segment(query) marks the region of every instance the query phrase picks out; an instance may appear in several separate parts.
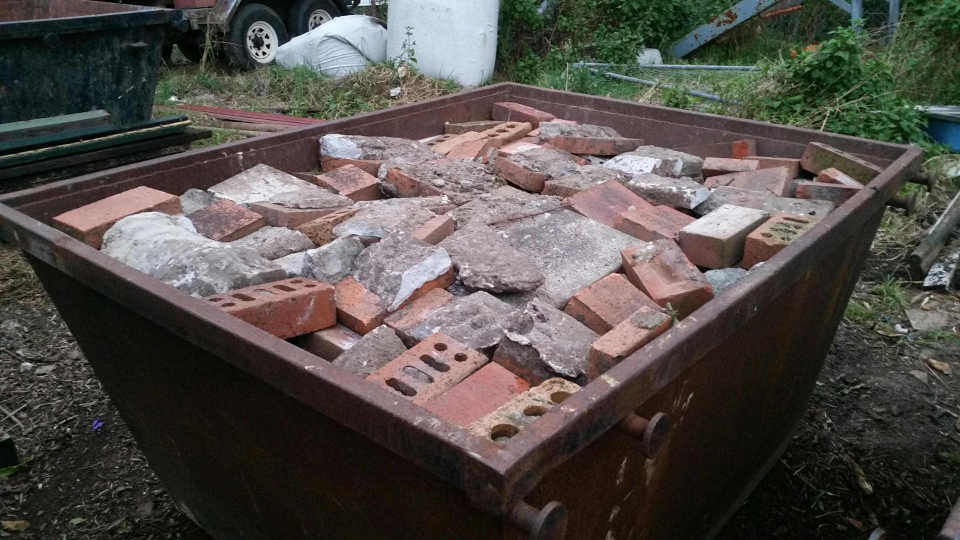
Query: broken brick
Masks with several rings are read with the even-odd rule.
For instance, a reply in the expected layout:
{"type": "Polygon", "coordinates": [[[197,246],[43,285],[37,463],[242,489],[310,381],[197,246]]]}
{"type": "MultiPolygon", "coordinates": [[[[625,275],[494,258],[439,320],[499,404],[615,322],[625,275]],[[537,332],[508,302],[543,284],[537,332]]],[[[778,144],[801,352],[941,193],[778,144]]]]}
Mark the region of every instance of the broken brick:
{"type": "Polygon", "coordinates": [[[386,191],[397,197],[417,197],[447,195],[454,204],[463,204],[480,194],[489,192],[503,185],[503,181],[495,175],[489,166],[473,161],[441,159],[412,164],[387,165],[382,187],[386,191]]]}
{"type": "Polygon", "coordinates": [[[380,167],[383,161],[377,160],[366,160],[343,158],[330,159],[321,160],[321,170],[325,173],[345,167],[350,166],[356,167],[373,176],[377,175],[380,167]]]}
{"type": "Polygon", "coordinates": [[[508,156],[498,156],[496,160],[496,168],[500,175],[508,182],[528,191],[538,193],[543,190],[544,184],[549,179],[576,171],[579,165],[574,156],[566,152],[551,148],[541,147],[527,150],[508,156]]]}
{"type": "Polygon", "coordinates": [[[333,230],[335,226],[352,217],[359,211],[355,208],[346,208],[344,209],[334,210],[312,220],[293,227],[307,236],[315,245],[320,246],[324,245],[332,241],[337,237],[333,230]]]}
{"type": "Polygon", "coordinates": [[[426,402],[423,407],[440,418],[453,424],[465,427],[495,410],[517,395],[529,389],[529,384],[523,379],[515,375],[495,362],[489,362],[449,390],[426,402]]]}
{"type": "Polygon", "coordinates": [[[189,217],[197,232],[213,240],[227,242],[237,240],[263,227],[266,222],[265,218],[258,213],[248,209],[228,199],[220,199],[207,206],[193,213],[189,217]]]}
{"type": "Polygon", "coordinates": [[[519,122],[526,122],[531,124],[533,128],[537,128],[541,122],[548,122],[554,120],[555,116],[551,114],[520,103],[510,102],[498,102],[493,104],[492,109],[492,118],[495,120],[519,122]]]}
{"type": "Polygon", "coordinates": [[[319,141],[322,170],[327,171],[329,166],[334,163],[338,166],[353,164],[376,176],[376,169],[370,170],[373,164],[379,165],[386,161],[390,161],[410,163],[435,159],[436,155],[429,147],[417,141],[401,138],[335,134],[329,134],[321,137],[319,141]]]}
{"type": "Polygon", "coordinates": [[[354,201],[376,200],[381,198],[378,179],[355,165],[347,165],[315,176],[316,182],[320,185],[347,197],[354,201]]]}
{"type": "Polygon", "coordinates": [[[767,191],[777,196],[789,196],[794,178],[787,167],[772,168],[713,176],[706,179],[703,185],[711,188],[721,186],[727,186],[756,191],[767,191]]]}
{"type": "Polygon", "coordinates": [[[454,122],[446,122],[444,126],[445,133],[456,135],[472,131],[481,132],[499,125],[503,122],[499,120],[482,120],[480,121],[454,122]]]}
{"type": "Polygon", "coordinates": [[[262,203],[249,203],[249,209],[264,217],[266,224],[270,226],[279,227],[296,228],[308,222],[312,221],[321,217],[341,210],[334,208],[308,209],[292,208],[271,203],[262,203]]]}
{"type": "Polygon", "coordinates": [[[703,176],[708,177],[738,172],[752,171],[759,169],[759,162],[755,160],[711,157],[707,157],[704,161],[703,166],[703,176]]]}
{"type": "MultiPolygon", "coordinates": [[[[580,291],[571,298],[564,309],[565,312],[598,334],[604,334],[642,306],[657,307],[655,303],[628,280],[623,274],[613,273],[601,279],[580,291]]],[[[623,251],[637,249],[637,247],[631,247],[623,251]]]]}
{"type": "Polygon", "coordinates": [[[801,181],[796,183],[796,190],[795,197],[802,199],[812,199],[829,201],[838,206],[862,190],[862,186],[854,186],[845,184],[833,183],[826,183],[814,181],[801,181]]]}
{"type": "Polygon", "coordinates": [[[433,311],[449,303],[454,298],[452,294],[442,288],[435,288],[416,299],[408,303],[403,307],[385,318],[384,322],[402,335],[419,324],[433,311]]]}
{"type": "Polygon", "coordinates": [[[810,173],[818,174],[825,169],[835,168],[843,172],[862,184],[866,184],[882,171],[882,168],[872,163],[823,143],[811,142],[807,146],[801,159],[801,166],[810,173]]]}
{"type": "Polygon", "coordinates": [[[333,360],[360,340],[361,336],[343,325],[338,324],[328,328],[296,337],[291,341],[297,346],[329,361],[333,360]]]}
{"type": "Polygon", "coordinates": [[[776,214],[748,235],[745,242],[744,256],[741,262],[741,266],[748,270],[757,264],[768,260],[814,226],[816,221],[802,217],[789,214],[776,214]]]}
{"type": "Polygon", "coordinates": [[[331,361],[333,365],[341,368],[363,377],[367,377],[401,355],[405,353],[407,349],[393,330],[384,324],[373,329],[364,335],[340,355],[331,361]]]}
{"type": "Polygon", "coordinates": [[[354,275],[355,279],[382,299],[382,305],[390,312],[397,310],[406,302],[424,294],[434,288],[446,288],[455,280],[455,273],[452,262],[447,252],[442,248],[425,243],[402,233],[394,233],[365,249],[355,260],[356,268],[354,275]]]}
{"type": "Polygon", "coordinates": [[[455,224],[451,216],[447,214],[435,216],[422,225],[412,233],[413,237],[426,243],[436,245],[455,231],[455,224]]]}
{"type": "Polygon", "coordinates": [[[483,151],[488,148],[490,142],[486,139],[478,139],[460,144],[449,151],[446,155],[446,159],[457,160],[475,160],[479,159],[483,162],[487,161],[483,151]]]}
{"type": "Polygon", "coordinates": [[[336,314],[334,302],[334,288],[329,284],[307,279],[297,278],[252,286],[206,297],[207,301],[228,313],[281,338],[288,338],[317,331],[332,326],[336,323],[336,314]]]}
{"type": "Polygon", "coordinates": [[[580,192],[567,199],[570,207],[577,212],[612,228],[620,213],[637,208],[653,209],[651,204],[617,181],[608,181],[580,192]]]}
{"type": "Polygon", "coordinates": [[[758,165],[757,169],[763,169],[779,167],[787,167],[789,174],[792,178],[798,177],[800,173],[800,160],[796,158],[787,158],[763,156],[749,155],[743,159],[757,161],[758,165]]]}
{"type": "Polygon", "coordinates": [[[691,263],[675,242],[667,240],[659,240],[648,246],[627,248],[622,251],[623,267],[629,281],[662,307],[670,306],[677,314],[677,318],[683,318],[697,309],[713,297],[712,287],[696,266],[691,263]]]}
{"type": "Polygon", "coordinates": [[[357,333],[363,335],[382,324],[386,312],[381,304],[381,298],[369,290],[350,275],[336,284],[335,290],[336,310],[337,318],[340,323],[357,333]]]}
{"type": "Polygon", "coordinates": [[[724,205],[682,229],[679,235],[679,244],[689,260],[698,266],[717,269],[734,266],[742,259],[745,237],[768,218],[769,214],[765,211],[729,205],[724,205]]]}
{"type": "Polygon", "coordinates": [[[490,148],[499,148],[526,137],[534,127],[528,122],[519,122],[514,121],[500,124],[481,133],[487,138],[488,144],[490,148]]]}
{"type": "Polygon", "coordinates": [[[150,211],[171,214],[181,214],[180,200],[177,196],[144,186],[140,186],[57,215],[52,220],[53,225],[57,228],[93,247],[99,249],[105,232],[120,219],[137,213],[150,211]]]}
{"type": "Polygon", "coordinates": [[[591,346],[587,359],[587,376],[589,380],[595,379],[624,359],[667,330],[671,325],[671,319],[669,315],[659,308],[654,309],[648,306],[642,306],[612,329],[598,338],[591,346]]]}
{"type": "Polygon", "coordinates": [[[415,404],[421,405],[447,391],[488,362],[487,357],[442,334],[434,334],[385,365],[367,377],[367,380],[378,385],[396,395],[404,396],[415,404]]]}
{"type": "Polygon", "coordinates": [[[505,443],[531,423],[535,421],[554,407],[560,404],[580,389],[580,385],[561,378],[551,378],[514,397],[492,412],[468,426],[470,432],[480,437],[501,445],[505,443]]]}
{"type": "Polygon", "coordinates": [[[612,180],[623,183],[628,179],[627,175],[619,171],[603,167],[599,165],[586,165],[573,172],[548,180],[545,184],[542,194],[566,197],[572,196],[579,192],[607,181],[612,180]]]}
{"type": "Polygon", "coordinates": [[[440,141],[430,147],[438,154],[445,155],[460,145],[471,142],[484,141],[487,139],[487,135],[477,132],[469,132],[453,136],[446,140],[440,141]]]}
{"type": "Polygon", "coordinates": [[[644,140],[621,137],[587,137],[565,136],[560,135],[547,138],[541,136],[541,140],[556,148],[575,154],[581,154],[603,156],[612,156],[631,151],[643,144],[644,140]]]}
{"type": "Polygon", "coordinates": [[[652,207],[640,207],[624,211],[617,215],[613,224],[614,228],[644,241],[652,241],[660,239],[677,241],[680,229],[697,220],[664,204],[652,207]]]}
{"type": "Polygon", "coordinates": [[[835,168],[830,168],[822,170],[817,176],[816,182],[840,184],[857,188],[862,188],[863,184],[859,182],[850,176],[835,168]]]}

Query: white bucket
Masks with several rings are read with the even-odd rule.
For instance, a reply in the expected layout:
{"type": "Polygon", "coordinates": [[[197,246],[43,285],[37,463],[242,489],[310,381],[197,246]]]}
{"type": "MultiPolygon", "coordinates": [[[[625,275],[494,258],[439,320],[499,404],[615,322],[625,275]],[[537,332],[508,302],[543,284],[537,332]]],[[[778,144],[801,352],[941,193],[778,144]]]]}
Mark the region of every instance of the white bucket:
{"type": "Polygon", "coordinates": [[[389,4],[387,50],[388,57],[393,59],[415,57],[417,69],[428,76],[452,79],[465,86],[477,86],[489,80],[493,73],[495,63],[499,9],[499,0],[391,0],[389,4]]]}

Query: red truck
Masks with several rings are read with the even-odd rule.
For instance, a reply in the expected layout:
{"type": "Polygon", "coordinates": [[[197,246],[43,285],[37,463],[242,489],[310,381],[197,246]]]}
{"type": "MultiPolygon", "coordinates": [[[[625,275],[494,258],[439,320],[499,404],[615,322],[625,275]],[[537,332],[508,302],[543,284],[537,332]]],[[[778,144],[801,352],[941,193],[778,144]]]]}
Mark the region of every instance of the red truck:
{"type": "MultiPolygon", "coordinates": [[[[232,66],[246,68],[274,61],[278,47],[292,37],[306,32],[339,16],[350,14],[350,10],[358,4],[358,0],[134,0],[130,3],[182,9],[189,23],[189,30],[176,38],[174,42],[186,58],[195,62],[201,58],[205,46],[212,43],[232,66]]],[[[169,43],[164,49],[165,56],[169,57],[173,43],[169,43]]]]}

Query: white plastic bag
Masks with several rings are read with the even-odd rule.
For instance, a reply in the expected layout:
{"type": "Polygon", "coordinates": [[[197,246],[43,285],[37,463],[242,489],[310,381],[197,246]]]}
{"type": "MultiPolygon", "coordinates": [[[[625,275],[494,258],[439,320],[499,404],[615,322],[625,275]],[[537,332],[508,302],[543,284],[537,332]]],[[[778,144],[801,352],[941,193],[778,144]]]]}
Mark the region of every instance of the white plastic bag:
{"type": "Polygon", "coordinates": [[[293,39],[278,48],[276,62],[284,67],[307,66],[315,71],[338,78],[361,70],[371,63],[383,62],[386,57],[387,31],[376,18],[359,15],[351,15],[339,17],[293,39]]]}

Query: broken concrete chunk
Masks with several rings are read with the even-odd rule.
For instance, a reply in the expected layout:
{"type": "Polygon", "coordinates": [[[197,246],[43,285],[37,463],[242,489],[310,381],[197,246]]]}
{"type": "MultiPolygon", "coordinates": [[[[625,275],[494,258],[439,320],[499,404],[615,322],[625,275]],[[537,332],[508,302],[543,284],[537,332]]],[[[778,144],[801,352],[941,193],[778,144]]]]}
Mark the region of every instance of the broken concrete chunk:
{"type": "Polygon", "coordinates": [[[332,361],[333,364],[363,377],[368,376],[407,351],[403,343],[392,329],[385,325],[381,325],[361,337],[358,341],[332,361]]]}
{"type": "Polygon", "coordinates": [[[315,247],[308,237],[299,231],[283,227],[276,227],[266,226],[238,240],[231,242],[232,246],[252,249],[265,258],[271,260],[275,260],[293,253],[301,252],[315,247]]]}
{"type": "Polygon", "coordinates": [[[211,187],[209,191],[222,198],[231,200],[238,204],[246,204],[258,202],[273,202],[274,198],[283,194],[296,193],[309,194],[323,191],[315,185],[284,172],[264,164],[258,164],[211,187]]]}
{"type": "Polygon", "coordinates": [[[354,277],[367,288],[383,300],[385,309],[390,312],[397,310],[408,300],[426,292],[433,288],[445,288],[453,282],[454,276],[452,262],[447,252],[442,248],[427,244],[403,233],[395,233],[368,247],[357,257],[354,277]]]}
{"type": "Polygon", "coordinates": [[[213,240],[229,242],[239,239],[261,228],[265,223],[264,217],[257,213],[226,199],[220,199],[211,204],[192,213],[189,218],[193,223],[197,232],[213,240]]]}
{"type": "Polygon", "coordinates": [[[732,204],[737,206],[760,209],[770,213],[791,213],[811,218],[818,221],[828,215],[833,209],[835,205],[827,201],[810,200],[778,197],[769,192],[748,190],[725,186],[719,186],[712,191],[708,199],[693,209],[695,214],[702,216],[707,214],[726,204],[732,204]]]}
{"type": "Polygon", "coordinates": [[[355,259],[364,248],[363,243],[357,238],[352,236],[337,239],[320,247],[282,257],[274,261],[279,265],[284,268],[288,275],[310,278],[330,283],[336,283],[348,276],[353,271],[355,259]]]}
{"type": "Polygon", "coordinates": [[[386,199],[378,201],[371,201],[361,205],[357,205],[355,214],[333,227],[333,232],[336,236],[341,237],[352,235],[364,237],[383,238],[394,232],[402,232],[412,234],[437,215],[424,207],[421,199],[386,199]]]}
{"type": "Polygon", "coordinates": [[[493,171],[490,167],[476,161],[440,159],[411,164],[402,164],[386,163],[381,168],[380,174],[381,186],[386,193],[396,197],[414,197],[440,195],[447,195],[454,204],[464,204],[480,194],[487,193],[501,187],[504,183],[493,171]]]}
{"type": "Polygon", "coordinates": [[[174,195],[144,186],[139,186],[62,213],[52,218],[52,225],[72,236],[97,249],[101,248],[104,233],[122,218],[142,212],[160,212],[168,214],[178,214],[182,211],[179,198],[174,195]]]}
{"type": "Polygon", "coordinates": [[[166,260],[152,276],[192,295],[200,297],[223,293],[239,288],[280,280],[287,277],[283,269],[274,263],[260,256],[253,249],[232,247],[224,244],[197,247],[179,252],[166,260]]]}
{"type": "Polygon", "coordinates": [[[542,194],[568,197],[599,184],[612,180],[622,183],[626,182],[628,176],[622,172],[597,165],[586,165],[571,173],[546,181],[542,194]]]}
{"type": "Polygon", "coordinates": [[[726,268],[709,270],[703,274],[713,289],[715,296],[732,286],[742,279],[747,276],[748,272],[741,268],[726,268]]]}
{"type": "Polygon", "coordinates": [[[611,127],[598,125],[551,121],[539,123],[539,136],[543,139],[547,139],[559,136],[584,137],[621,137],[620,133],[611,127]]]}
{"type": "Polygon", "coordinates": [[[840,170],[862,184],[866,184],[882,171],[882,167],[869,162],[858,157],[825,144],[811,141],[807,146],[801,159],[802,168],[817,175],[825,169],[834,168],[840,170]]]}
{"type": "Polygon", "coordinates": [[[436,159],[436,154],[427,146],[417,141],[407,139],[390,137],[377,137],[353,135],[330,134],[320,138],[320,153],[322,159],[345,159],[381,161],[395,159],[411,163],[436,159]]]}
{"type": "Polygon", "coordinates": [[[539,299],[534,299],[523,308],[514,312],[508,320],[503,338],[492,359],[532,384],[538,384],[550,378],[558,376],[577,382],[585,382],[587,352],[598,335],[569,315],[539,299]]]}
{"type": "Polygon", "coordinates": [[[433,310],[425,315],[419,323],[401,334],[408,345],[424,340],[439,332],[449,336],[471,348],[488,354],[500,341],[503,335],[505,322],[514,308],[502,302],[488,293],[480,291],[467,296],[455,297],[444,305],[433,310]]]}
{"type": "Polygon", "coordinates": [[[632,176],[623,183],[627,188],[652,204],[659,204],[677,208],[692,209],[706,200],[710,194],[709,189],[687,177],[673,178],[661,176],[650,173],[646,173],[632,176]]]}
{"type": "Polygon", "coordinates": [[[660,167],[664,169],[663,174],[670,176],[681,177],[702,177],[703,159],[695,155],[670,149],[647,145],[636,148],[632,153],[633,155],[649,157],[660,161],[660,167]]]}
{"type": "Polygon", "coordinates": [[[102,252],[144,273],[152,275],[165,260],[179,250],[216,244],[216,242],[202,236],[197,232],[192,222],[184,216],[155,212],[142,212],[119,220],[103,234],[102,252]]]}
{"type": "Polygon", "coordinates": [[[532,260],[509,245],[504,238],[491,228],[479,225],[457,231],[451,236],[443,240],[439,245],[448,251],[462,283],[470,288],[499,293],[523,292],[535,289],[543,283],[544,277],[532,260]]]}
{"type": "Polygon", "coordinates": [[[620,251],[626,247],[644,243],[626,234],[622,233],[568,209],[554,211],[528,218],[505,223],[494,228],[503,233],[508,243],[516,249],[532,258],[545,276],[545,283],[537,290],[537,294],[555,306],[561,309],[576,292],[597,280],[619,269],[621,264],[620,251]]]}
{"type": "Polygon", "coordinates": [[[560,378],[554,378],[546,381],[518,395],[491,413],[470,425],[469,430],[476,435],[502,445],[528,425],[562,402],[580,389],[579,385],[560,378]]]}
{"type": "Polygon", "coordinates": [[[556,210],[562,207],[564,203],[563,198],[531,194],[509,186],[504,186],[492,192],[480,196],[472,201],[453,210],[451,214],[458,228],[462,228],[473,225],[488,225],[507,220],[541,213],[556,210]]]}
{"type": "Polygon", "coordinates": [[[350,206],[354,202],[350,198],[322,188],[313,187],[309,188],[298,189],[276,194],[269,201],[270,203],[293,209],[326,209],[333,210],[350,206]]]}
{"type": "Polygon", "coordinates": [[[194,188],[189,189],[180,196],[180,203],[182,208],[183,214],[188,216],[194,212],[213,203],[216,199],[216,195],[208,191],[194,188]]]}

